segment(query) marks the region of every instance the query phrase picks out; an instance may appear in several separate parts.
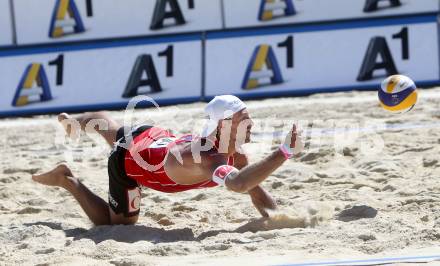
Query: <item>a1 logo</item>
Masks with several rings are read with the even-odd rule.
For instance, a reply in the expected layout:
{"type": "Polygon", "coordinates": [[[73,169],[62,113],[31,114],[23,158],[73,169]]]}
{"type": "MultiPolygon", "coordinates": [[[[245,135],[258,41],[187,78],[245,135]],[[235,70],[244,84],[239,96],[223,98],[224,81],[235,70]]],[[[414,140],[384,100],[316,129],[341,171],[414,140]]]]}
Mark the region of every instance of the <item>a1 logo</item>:
{"type": "MultiPolygon", "coordinates": [[[[276,84],[280,84],[284,82],[282,75],[281,69],[274,51],[271,45],[264,44],[262,45],[258,45],[254,50],[246,70],[241,86],[242,89],[247,90],[263,86],[268,84],[272,85],[276,84]]],[[[292,35],[289,35],[286,39],[276,45],[280,48],[286,48],[286,68],[294,68],[294,39],[292,35]]]]}
{"type": "MultiPolygon", "coordinates": [[[[376,36],[371,39],[369,44],[360,70],[356,81],[366,81],[374,79],[373,73],[377,70],[385,70],[388,77],[399,73],[394,60],[386,38],[382,36],[376,36]]],[[[403,27],[400,31],[392,35],[392,39],[401,41],[401,45],[402,49],[401,54],[402,60],[410,60],[409,41],[409,32],[408,27],[403,27]]]]}
{"type": "MultiPolygon", "coordinates": [[[[157,0],[155,6],[150,27],[151,30],[159,30],[165,27],[165,21],[170,19],[174,20],[174,25],[182,25],[186,23],[186,20],[183,14],[182,9],[177,0],[157,0]]],[[[187,3],[188,9],[194,9],[195,5],[194,0],[188,0],[187,3]]]]}
{"type": "Polygon", "coordinates": [[[400,1],[401,0],[366,0],[363,11],[366,12],[372,12],[377,11],[380,9],[379,4],[381,2],[389,2],[389,5],[385,7],[398,7],[402,5],[400,1]]]}
{"type": "MultiPolygon", "coordinates": [[[[49,101],[53,99],[51,91],[51,87],[46,73],[44,65],[40,63],[30,63],[26,68],[20,80],[13,98],[12,102],[12,106],[18,107],[25,106],[32,103],[43,102],[49,101]]],[[[53,65],[57,67],[56,74],[56,85],[59,86],[63,84],[64,55],[60,54],[58,57],[53,60],[48,62],[49,67],[53,65]]]]}
{"type": "Polygon", "coordinates": [[[293,0],[261,0],[260,5],[258,16],[258,20],[263,21],[269,21],[274,19],[275,18],[280,17],[291,16],[296,14],[296,11],[293,2],[293,0]]]}
{"type": "MultiPolygon", "coordinates": [[[[157,73],[155,64],[153,58],[152,54],[140,54],[136,59],[128,80],[126,87],[122,95],[123,98],[129,98],[134,97],[141,94],[161,92],[162,90],[161,82],[157,73]],[[146,75],[146,79],[143,78],[145,73],[146,75]]],[[[160,57],[165,57],[166,63],[166,77],[173,77],[174,73],[174,45],[169,45],[166,49],[156,54],[160,57]]]]}

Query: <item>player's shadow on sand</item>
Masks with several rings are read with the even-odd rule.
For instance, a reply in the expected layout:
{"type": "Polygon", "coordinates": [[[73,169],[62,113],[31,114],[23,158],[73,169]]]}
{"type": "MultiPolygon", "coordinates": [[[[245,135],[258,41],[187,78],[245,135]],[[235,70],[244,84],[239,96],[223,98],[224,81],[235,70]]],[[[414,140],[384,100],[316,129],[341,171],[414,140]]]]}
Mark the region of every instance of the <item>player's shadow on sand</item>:
{"type": "Polygon", "coordinates": [[[114,240],[119,242],[134,243],[140,241],[148,241],[154,243],[172,242],[181,241],[197,241],[192,230],[189,228],[165,230],[167,229],[150,227],[142,225],[123,225],[101,226],[94,227],[88,230],[83,228],[64,229],[62,223],[48,222],[36,222],[34,223],[25,223],[24,226],[30,226],[37,225],[46,226],[54,230],[59,230],[64,231],[66,237],[73,237],[74,240],[89,239],[95,242],[96,244],[106,240],[114,240]]]}
{"type": "Polygon", "coordinates": [[[168,230],[161,228],[157,228],[141,225],[124,225],[102,226],[94,227],[88,230],[83,228],[64,229],[61,223],[49,222],[44,222],[26,223],[25,226],[39,225],[46,226],[54,230],[59,230],[64,231],[66,237],[73,237],[74,240],[89,239],[93,241],[97,244],[106,240],[113,240],[118,242],[133,243],[140,241],[148,241],[154,243],[161,243],[183,241],[200,241],[213,236],[224,233],[238,233],[263,231],[286,228],[305,227],[305,223],[273,223],[265,218],[261,218],[252,220],[234,230],[212,230],[201,233],[198,237],[194,233],[191,228],[173,229],[168,230]]]}

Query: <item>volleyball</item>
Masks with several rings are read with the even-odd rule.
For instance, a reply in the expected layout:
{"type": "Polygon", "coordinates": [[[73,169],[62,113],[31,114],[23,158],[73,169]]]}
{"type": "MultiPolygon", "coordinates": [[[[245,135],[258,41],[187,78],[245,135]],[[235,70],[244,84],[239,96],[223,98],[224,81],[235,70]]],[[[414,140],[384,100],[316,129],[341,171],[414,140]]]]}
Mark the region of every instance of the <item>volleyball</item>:
{"type": "Polygon", "coordinates": [[[402,113],[410,111],[416,103],[418,97],[415,83],[409,77],[402,75],[394,75],[385,79],[381,84],[381,88],[378,93],[379,100],[381,105],[385,110],[396,113],[402,113]]]}

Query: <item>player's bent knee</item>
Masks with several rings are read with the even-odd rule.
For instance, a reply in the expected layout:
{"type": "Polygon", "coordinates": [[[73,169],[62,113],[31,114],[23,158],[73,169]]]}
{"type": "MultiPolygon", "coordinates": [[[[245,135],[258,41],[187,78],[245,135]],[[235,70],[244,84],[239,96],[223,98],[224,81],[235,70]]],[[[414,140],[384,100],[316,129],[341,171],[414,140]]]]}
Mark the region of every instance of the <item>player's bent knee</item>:
{"type": "Polygon", "coordinates": [[[112,210],[110,208],[110,224],[113,225],[132,225],[137,223],[139,216],[140,215],[129,216],[127,217],[123,214],[117,214],[112,210]]]}

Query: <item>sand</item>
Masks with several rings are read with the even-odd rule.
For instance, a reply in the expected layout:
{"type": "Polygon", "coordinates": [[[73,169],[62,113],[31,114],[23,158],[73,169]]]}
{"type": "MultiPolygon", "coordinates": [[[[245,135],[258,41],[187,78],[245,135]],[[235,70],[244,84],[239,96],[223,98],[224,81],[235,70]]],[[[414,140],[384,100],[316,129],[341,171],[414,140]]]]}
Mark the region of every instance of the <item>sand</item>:
{"type": "MultiPolygon", "coordinates": [[[[299,120],[310,139],[302,157],[288,161],[261,184],[276,198],[279,208],[269,219],[262,219],[252,205],[249,196],[228,191],[222,187],[171,194],[144,189],[139,224],[132,226],[93,226],[72,197],[60,188],[48,187],[32,182],[31,175],[49,170],[61,162],[67,162],[76,176],[93,191],[107,199],[108,182],[106,166],[110,148],[96,135],[82,135],[75,141],[66,139],[54,116],[40,116],[29,118],[0,120],[1,147],[0,160],[0,264],[54,265],[271,265],[321,260],[374,258],[390,256],[440,255],[440,130],[440,89],[422,90],[420,99],[414,110],[404,115],[391,114],[379,108],[375,92],[359,92],[324,94],[301,98],[281,98],[246,102],[256,123],[253,133],[254,140],[244,147],[253,163],[269,154],[280,138],[271,139],[272,133],[283,129],[280,119],[299,120]]],[[[203,103],[163,108],[159,111],[151,109],[135,111],[138,122],[154,120],[160,126],[173,129],[177,134],[190,132],[201,124],[203,103]]],[[[123,121],[123,111],[110,112],[118,121],[123,121]]]]}

